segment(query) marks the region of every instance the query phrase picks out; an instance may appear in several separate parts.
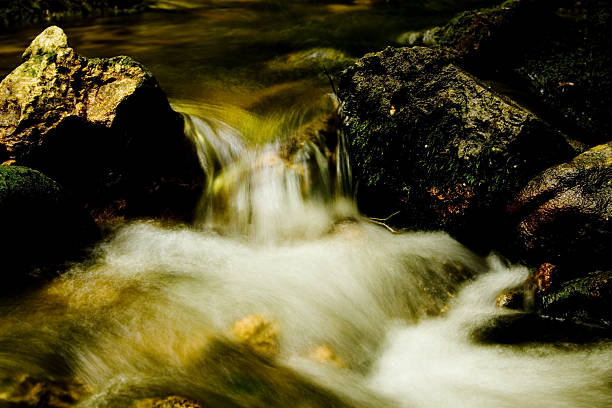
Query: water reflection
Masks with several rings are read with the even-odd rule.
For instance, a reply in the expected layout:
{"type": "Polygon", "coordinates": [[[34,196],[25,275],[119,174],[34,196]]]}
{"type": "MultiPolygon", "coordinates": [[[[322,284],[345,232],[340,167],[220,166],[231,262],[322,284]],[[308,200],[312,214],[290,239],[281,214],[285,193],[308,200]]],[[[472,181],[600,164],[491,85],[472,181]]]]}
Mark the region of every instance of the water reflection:
{"type": "MultiPolygon", "coordinates": [[[[441,23],[461,6],[449,7],[443,12],[424,9],[420,1],[407,2],[400,13],[396,7],[381,5],[373,6],[367,2],[337,4],[278,1],[214,0],[168,0],[158,3],[159,7],[144,14],[61,23],[68,35],[71,46],[83,55],[101,57],[129,54],[153,71],[170,98],[180,102],[230,103],[242,109],[256,108],[262,114],[280,109],[290,109],[312,99],[314,95],[329,92],[329,83],[322,70],[325,65],[334,75],[354,58],[388,45],[403,32],[441,23]],[[285,96],[270,100],[269,95],[281,89],[285,96]]],[[[33,27],[0,36],[0,76],[4,76],[20,63],[20,56],[31,40],[41,31],[41,27],[33,27]]]]}

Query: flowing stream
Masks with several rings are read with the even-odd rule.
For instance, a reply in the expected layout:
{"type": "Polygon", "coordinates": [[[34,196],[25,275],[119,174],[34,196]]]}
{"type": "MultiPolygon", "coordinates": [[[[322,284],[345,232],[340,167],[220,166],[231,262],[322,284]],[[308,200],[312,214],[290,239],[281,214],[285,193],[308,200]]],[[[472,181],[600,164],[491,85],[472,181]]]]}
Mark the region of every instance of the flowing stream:
{"type": "MultiPolygon", "coordinates": [[[[186,73],[169,88],[176,109],[185,113],[186,133],[194,140],[208,182],[193,225],[166,226],[147,220],[123,225],[95,249],[91,259],[25,297],[0,304],[0,406],[18,407],[17,396],[26,379],[50,379],[76,388],[80,407],[137,407],[146,398],[176,395],[202,402],[210,407],[612,407],[612,345],[607,341],[502,344],[481,339],[482,328],[494,327],[498,318],[521,317],[522,313],[498,308],[494,301],[504,290],[521,284],[527,277],[527,269],[508,265],[494,255],[484,258],[474,254],[442,232],[392,232],[360,215],[353,201],[349,160],[341,133],[332,147],[307,139],[292,151],[285,146],[338,106],[325,79],[312,70],[297,79],[287,74],[253,84],[250,80],[256,57],[246,54],[237,86],[228,90],[224,62],[193,79],[186,73]]],[[[196,15],[217,16],[209,24],[239,20],[232,8],[208,6],[177,14],[170,27],[177,30],[184,15],[189,33],[196,15]]],[[[147,15],[128,31],[145,30],[159,15],[147,15]]],[[[270,18],[271,11],[252,9],[243,19],[270,18]]],[[[274,63],[295,62],[296,51],[290,51],[274,63]]],[[[314,6],[303,18],[320,16],[323,5],[314,6]]],[[[100,25],[126,24],[120,20],[99,20],[100,25]]],[[[162,85],[172,67],[160,68],[162,85]]]]}

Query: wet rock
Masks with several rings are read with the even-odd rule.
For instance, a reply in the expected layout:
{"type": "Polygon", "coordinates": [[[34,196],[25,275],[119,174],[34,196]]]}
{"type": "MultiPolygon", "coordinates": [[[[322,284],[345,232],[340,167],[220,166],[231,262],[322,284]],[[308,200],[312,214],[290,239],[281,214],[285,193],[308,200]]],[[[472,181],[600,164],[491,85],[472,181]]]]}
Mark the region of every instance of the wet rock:
{"type": "Polygon", "coordinates": [[[98,239],[99,233],[95,224],[88,214],[73,201],[59,184],[35,170],[17,166],[0,166],[0,226],[3,236],[3,243],[0,247],[0,294],[8,294],[29,284],[54,276],[63,269],[64,262],[77,259],[85,254],[84,249],[98,239]]]}
{"type": "Polygon", "coordinates": [[[612,87],[612,42],[610,36],[610,19],[612,7],[609,3],[596,0],[566,0],[551,2],[531,0],[509,0],[496,7],[467,11],[458,15],[445,25],[411,37],[413,43],[452,48],[461,57],[463,65],[470,71],[508,84],[543,115],[560,125],[564,131],[574,138],[591,145],[605,142],[611,139],[610,126],[612,122],[612,95],[609,91],[612,87]]]}
{"type": "Polygon", "coordinates": [[[338,355],[332,348],[326,345],[320,345],[313,350],[309,355],[309,358],[320,363],[327,364],[337,367],[341,368],[346,367],[346,363],[343,358],[338,355]]]}
{"type": "Polygon", "coordinates": [[[593,148],[570,161],[550,168],[533,178],[517,195],[508,209],[510,217],[517,220],[514,240],[515,250],[524,261],[536,265],[544,260],[567,269],[573,269],[577,271],[591,271],[597,269],[609,269],[612,265],[609,250],[612,246],[612,205],[609,200],[612,193],[612,142],[593,148]]]}
{"type": "Polygon", "coordinates": [[[73,379],[65,379],[37,378],[27,375],[23,375],[7,387],[8,389],[0,393],[0,405],[4,407],[15,408],[36,408],[40,407],[49,408],[66,408],[75,407],[80,400],[92,392],[91,390],[80,382],[73,379]]]}
{"type": "Polygon", "coordinates": [[[543,343],[556,343],[560,348],[569,343],[580,344],[589,344],[596,343],[602,340],[610,340],[612,332],[604,327],[583,324],[575,321],[548,318],[540,316],[534,313],[513,313],[492,319],[471,333],[473,339],[480,343],[513,346],[522,346],[526,344],[543,343]]]}
{"type": "Polygon", "coordinates": [[[278,354],[279,348],[279,329],[278,325],[262,315],[249,315],[234,323],[232,330],[233,337],[240,343],[245,345],[251,349],[257,354],[267,358],[273,358],[278,354]]]}
{"type": "Polygon", "coordinates": [[[513,289],[500,294],[496,300],[497,307],[518,310],[520,310],[524,308],[525,299],[523,291],[517,289],[513,289]]]}
{"type": "Polygon", "coordinates": [[[555,282],[559,280],[557,271],[558,269],[555,265],[548,263],[544,263],[539,266],[534,275],[533,278],[534,285],[536,290],[540,292],[543,292],[549,289],[555,282]]]}
{"type": "Polygon", "coordinates": [[[156,216],[163,215],[188,217],[199,195],[202,175],[192,144],[184,137],[182,117],[171,109],[165,96],[151,72],[132,59],[124,56],[105,59],[87,59],[67,46],[67,38],[59,27],[49,27],[34,40],[24,54],[24,62],[0,83],[0,141],[11,163],[35,168],[56,179],[69,190],[79,192],[92,214],[98,218],[106,216],[156,216]]]}
{"type": "Polygon", "coordinates": [[[425,229],[444,229],[474,246],[490,247],[492,238],[500,227],[503,211],[509,199],[534,175],[553,164],[566,160],[573,154],[565,139],[530,112],[492,91],[480,81],[454,64],[454,57],[442,51],[419,47],[398,49],[388,48],[381,52],[366,55],[342,74],[339,95],[342,100],[360,205],[368,215],[383,217],[398,211],[392,222],[406,227],[425,229]]]}
{"type": "Polygon", "coordinates": [[[332,72],[338,72],[355,60],[341,51],[331,48],[314,48],[295,52],[277,58],[267,63],[267,68],[273,72],[283,72],[285,77],[290,74],[295,76],[307,73],[318,73],[323,75],[325,70],[332,72]]]}
{"type": "Polygon", "coordinates": [[[603,272],[593,272],[585,276],[564,283],[560,288],[546,292],[539,299],[540,313],[545,315],[594,325],[612,330],[612,270],[603,272]]]}
{"type": "Polygon", "coordinates": [[[413,33],[411,42],[415,44],[438,45],[452,49],[470,63],[472,59],[478,58],[478,62],[497,64],[500,62],[488,59],[499,58],[505,61],[512,57],[507,54],[516,51],[517,42],[527,41],[532,36],[535,24],[544,11],[545,7],[542,2],[531,0],[508,0],[495,7],[469,10],[459,13],[443,26],[430,29],[421,33],[413,33]],[[525,25],[522,30],[518,30],[516,25],[519,21],[525,25]]]}

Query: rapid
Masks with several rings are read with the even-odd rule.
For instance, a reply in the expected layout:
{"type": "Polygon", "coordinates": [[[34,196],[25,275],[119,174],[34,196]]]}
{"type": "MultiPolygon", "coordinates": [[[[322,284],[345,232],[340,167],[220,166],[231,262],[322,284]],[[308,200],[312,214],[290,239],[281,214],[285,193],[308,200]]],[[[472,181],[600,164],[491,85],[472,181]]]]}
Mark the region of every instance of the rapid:
{"type": "MultiPolygon", "coordinates": [[[[17,394],[26,377],[78,385],[78,408],[135,407],[144,399],[174,395],[201,402],[207,407],[569,407],[612,407],[612,344],[608,341],[575,342],[563,341],[508,343],[483,339],[482,333],[508,319],[520,319],[524,313],[496,307],[497,296],[529,278],[527,268],[511,265],[494,254],[484,257],[470,251],[443,232],[393,231],[357,211],[345,138],[339,132],[331,145],[301,136],[316,119],[339,108],[320,66],[339,66],[401,33],[407,20],[416,28],[441,21],[453,13],[413,15],[396,21],[386,11],[368,9],[367,3],[262,7],[260,2],[198,2],[190,12],[96,21],[97,25],[68,27],[76,47],[96,55],[128,53],[150,66],[171,98],[174,108],[184,114],[187,135],[194,141],[207,184],[192,224],[171,225],[151,220],[133,221],[119,227],[93,250],[90,259],[26,296],[0,301],[0,405],[17,394]],[[332,14],[332,23],[322,18],[332,14]]],[[[0,38],[0,55],[14,55],[24,47],[14,39],[33,37],[28,29],[10,38],[0,38]]],[[[6,57],[6,67],[16,64],[6,57]]]]}

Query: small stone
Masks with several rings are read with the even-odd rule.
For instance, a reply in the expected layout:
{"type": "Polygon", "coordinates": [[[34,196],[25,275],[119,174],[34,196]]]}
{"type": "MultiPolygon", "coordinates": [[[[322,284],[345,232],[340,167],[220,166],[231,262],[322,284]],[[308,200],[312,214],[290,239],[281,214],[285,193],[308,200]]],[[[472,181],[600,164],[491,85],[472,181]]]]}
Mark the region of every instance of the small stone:
{"type": "Polygon", "coordinates": [[[342,358],[338,356],[334,350],[330,347],[326,345],[321,345],[314,349],[309,355],[311,359],[321,363],[329,364],[333,365],[337,367],[346,367],[346,362],[342,358]]]}
{"type": "Polygon", "coordinates": [[[501,294],[500,294],[496,301],[496,306],[501,308],[505,308],[514,310],[518,310],[523,309],[524,305],[524,294],[517,290],[510,290],[501,294]]]}
{"type": "Polygon", "coordinates": [[[279,329],[278,325],[266,317],[256,314],[248,315],[234,323],[232,330],[232,334],[238,342],[247,346],[252,349],[255,353],[267,358],[273,358],[278,354],[279,344],[279,329]]]}
{"type": "Polygon", "coordinates": [[[538,291],[542,292],[548,290],[554,281],[554,276],[556,268],[555,265],[548,263],[542,263],[539,267],[535,274],[534,279],[538,291]]]}

